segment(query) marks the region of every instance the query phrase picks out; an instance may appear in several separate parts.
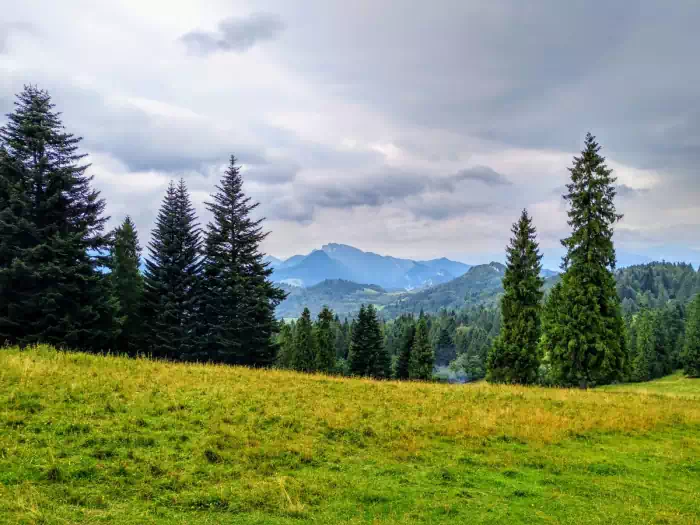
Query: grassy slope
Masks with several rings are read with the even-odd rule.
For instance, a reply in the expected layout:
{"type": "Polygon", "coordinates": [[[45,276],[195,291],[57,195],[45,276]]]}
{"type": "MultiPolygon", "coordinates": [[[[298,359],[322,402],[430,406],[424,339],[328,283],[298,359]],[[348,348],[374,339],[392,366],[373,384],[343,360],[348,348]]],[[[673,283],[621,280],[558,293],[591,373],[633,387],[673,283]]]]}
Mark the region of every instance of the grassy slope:
{"type": "MultiPolygon", "coordinates": [[[[349,380],[218,366],[184,365],[61,353],[45,348],[22,353],[16,350],[0,350],[0,522],[53,523],[89,522],[140,523],[322,523],[699,523],[700,519],[700,403],[695,397],[611,391],[575,391],[479,385],[457,386],[349,380]]],[[[688,381],[683,388],[700,392],[700,382],[688,381]]]]}

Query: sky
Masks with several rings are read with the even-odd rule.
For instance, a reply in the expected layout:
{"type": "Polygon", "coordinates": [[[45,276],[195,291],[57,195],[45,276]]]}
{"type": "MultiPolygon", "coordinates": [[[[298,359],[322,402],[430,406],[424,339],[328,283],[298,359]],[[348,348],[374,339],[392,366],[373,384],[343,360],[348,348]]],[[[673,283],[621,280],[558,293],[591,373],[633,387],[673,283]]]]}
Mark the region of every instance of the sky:
{"type": "Polygon", "coordinates": [[[383,254],[424,259],[444,256],[474,264],[503,259],[511,225],[526,206],[533,216],[547,267],[555,267],[562,253],[559,240],[568,234],[566,204],[561,197],[572,161],[588,131],[596,136],[619,181],[618,209],[626,216],[616,227],[615,243],[623,263],[656,259],[700,262],[700,70],[698,66],[700,3],[696,0],[657,1],[461,0],[324,0],[188,1],[0,0],[0,114],[11,112],[15,93],[30,82],[50,92],[68,131],[83,137],[81,151],[88,153],[95,185],[106,199],[112,227],[130,213],[146,246],[167,183],[183,177],[204,224],[210,219],[204,205],[233,154],[242,166],[245,192],[258,202],[268,234],[263,251],[284,258],[334,241],[383,254]]]}

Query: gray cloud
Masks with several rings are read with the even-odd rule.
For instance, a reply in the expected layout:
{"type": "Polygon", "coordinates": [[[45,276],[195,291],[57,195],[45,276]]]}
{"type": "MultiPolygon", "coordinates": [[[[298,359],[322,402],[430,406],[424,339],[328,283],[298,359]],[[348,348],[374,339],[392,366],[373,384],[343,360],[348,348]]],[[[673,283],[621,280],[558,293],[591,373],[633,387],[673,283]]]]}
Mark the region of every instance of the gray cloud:
{"type": "Polygon", "coordinates": [[[455,180],[460,181],[472,180],[481,182],[489,186],[494,186],[511,185],[512,183],[503,175],[486,166],[477,166],[460,171],[454,177],[455,180]]]}
{"type": "Polygon", "coordinates": [[[621,184],[616,187],[617,195],[622,198],[634,198],[646,194],[648,194],[650,190],[646,188],[638,188],[640,189],[633,188],[625,184],[621,184]]]}
{"type": "Polygon", "coordinates": [[[478,211],[486,213],[494,209],[493,205],[482,201],[474,202],[472,198],[480,198],[478,194],[461,190],[460,185],[466,181],[483,182],[489,186],[511,185],[504,176],[485,166],[472,167],[447,176],[434,175],[390,169],[358,176],[340,183],[331,176],[315,181],[296,181],[291,194],[285,189],[283,196],[273,200],[268,213],[269,217],[306,223],[311,220],[318,209],[333,209],[340,210],[361,207],[379,208],[388,205],[399,205],[412,213],[415,217],[442,220],[478,211]]]}
{"type": "Polygon", "coordinates": [[[228,18],[220,22],[217,32],[195,31],[184,34],[180,39],[191,52],[199,54],[209,54],[217,51],[228,52],[244,52],[251,48],[258,43],[276,39],[285,28],[285,24],[279,16],[267,13],[256,13],[244,18],[228,18]]]}

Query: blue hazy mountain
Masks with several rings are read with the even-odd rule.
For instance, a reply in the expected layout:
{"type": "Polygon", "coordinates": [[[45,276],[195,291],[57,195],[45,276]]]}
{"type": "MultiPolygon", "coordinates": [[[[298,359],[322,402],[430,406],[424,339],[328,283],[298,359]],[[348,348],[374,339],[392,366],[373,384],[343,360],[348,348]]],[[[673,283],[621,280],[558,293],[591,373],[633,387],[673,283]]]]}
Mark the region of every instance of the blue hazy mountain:
{"type": "Polygon", "coordinates": [[[288,284],[294,286],[300,286],[309,287],[329,279],[333,279],[352,280],[352,272],[341,262],[331,258],[323,250],[316,250],[307,256],[296,256],[292,264],[288,264],[289,260],[283,262],[278,268],[274,269],[272,277],[274,281],[288,284]]]}
{"type": "Polygon", "coordinates": [[[397,258],[364,251],[347,245],[330,243],[306,256],[296,255],[277,264],[278,258],[268,258],[274,270],[272,280],[279,282],[284,282],[298,286],[311,286],[328,279],[345,279],[360,283],[374,284],[389,290],[410,290],[444,283],[462,275],[471,267],[466,264],[444,258],[422,261],[397,258]]]}

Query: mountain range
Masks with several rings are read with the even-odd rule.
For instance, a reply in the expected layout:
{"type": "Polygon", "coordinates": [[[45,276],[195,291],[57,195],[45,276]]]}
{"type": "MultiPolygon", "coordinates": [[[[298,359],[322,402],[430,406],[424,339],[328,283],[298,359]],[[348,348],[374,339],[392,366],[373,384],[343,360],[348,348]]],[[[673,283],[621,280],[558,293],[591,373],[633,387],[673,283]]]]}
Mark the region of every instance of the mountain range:
{"type": "Polygon", "coordinates": [[[298,287],[310,287],[327,280],[342,280],[360,283],[370,283],[389,291],[404,290],[411,290],[428,287],[447,282],[466,273],[470,269],[470,265],[445,258],[419,261],[380,255],[372,252],[366,252],[348,245],[332,243],[323,246],[307,255],[296,255],[284,260],[267,255],[265,259],[273,269],[272,281],[298,287]]]}

